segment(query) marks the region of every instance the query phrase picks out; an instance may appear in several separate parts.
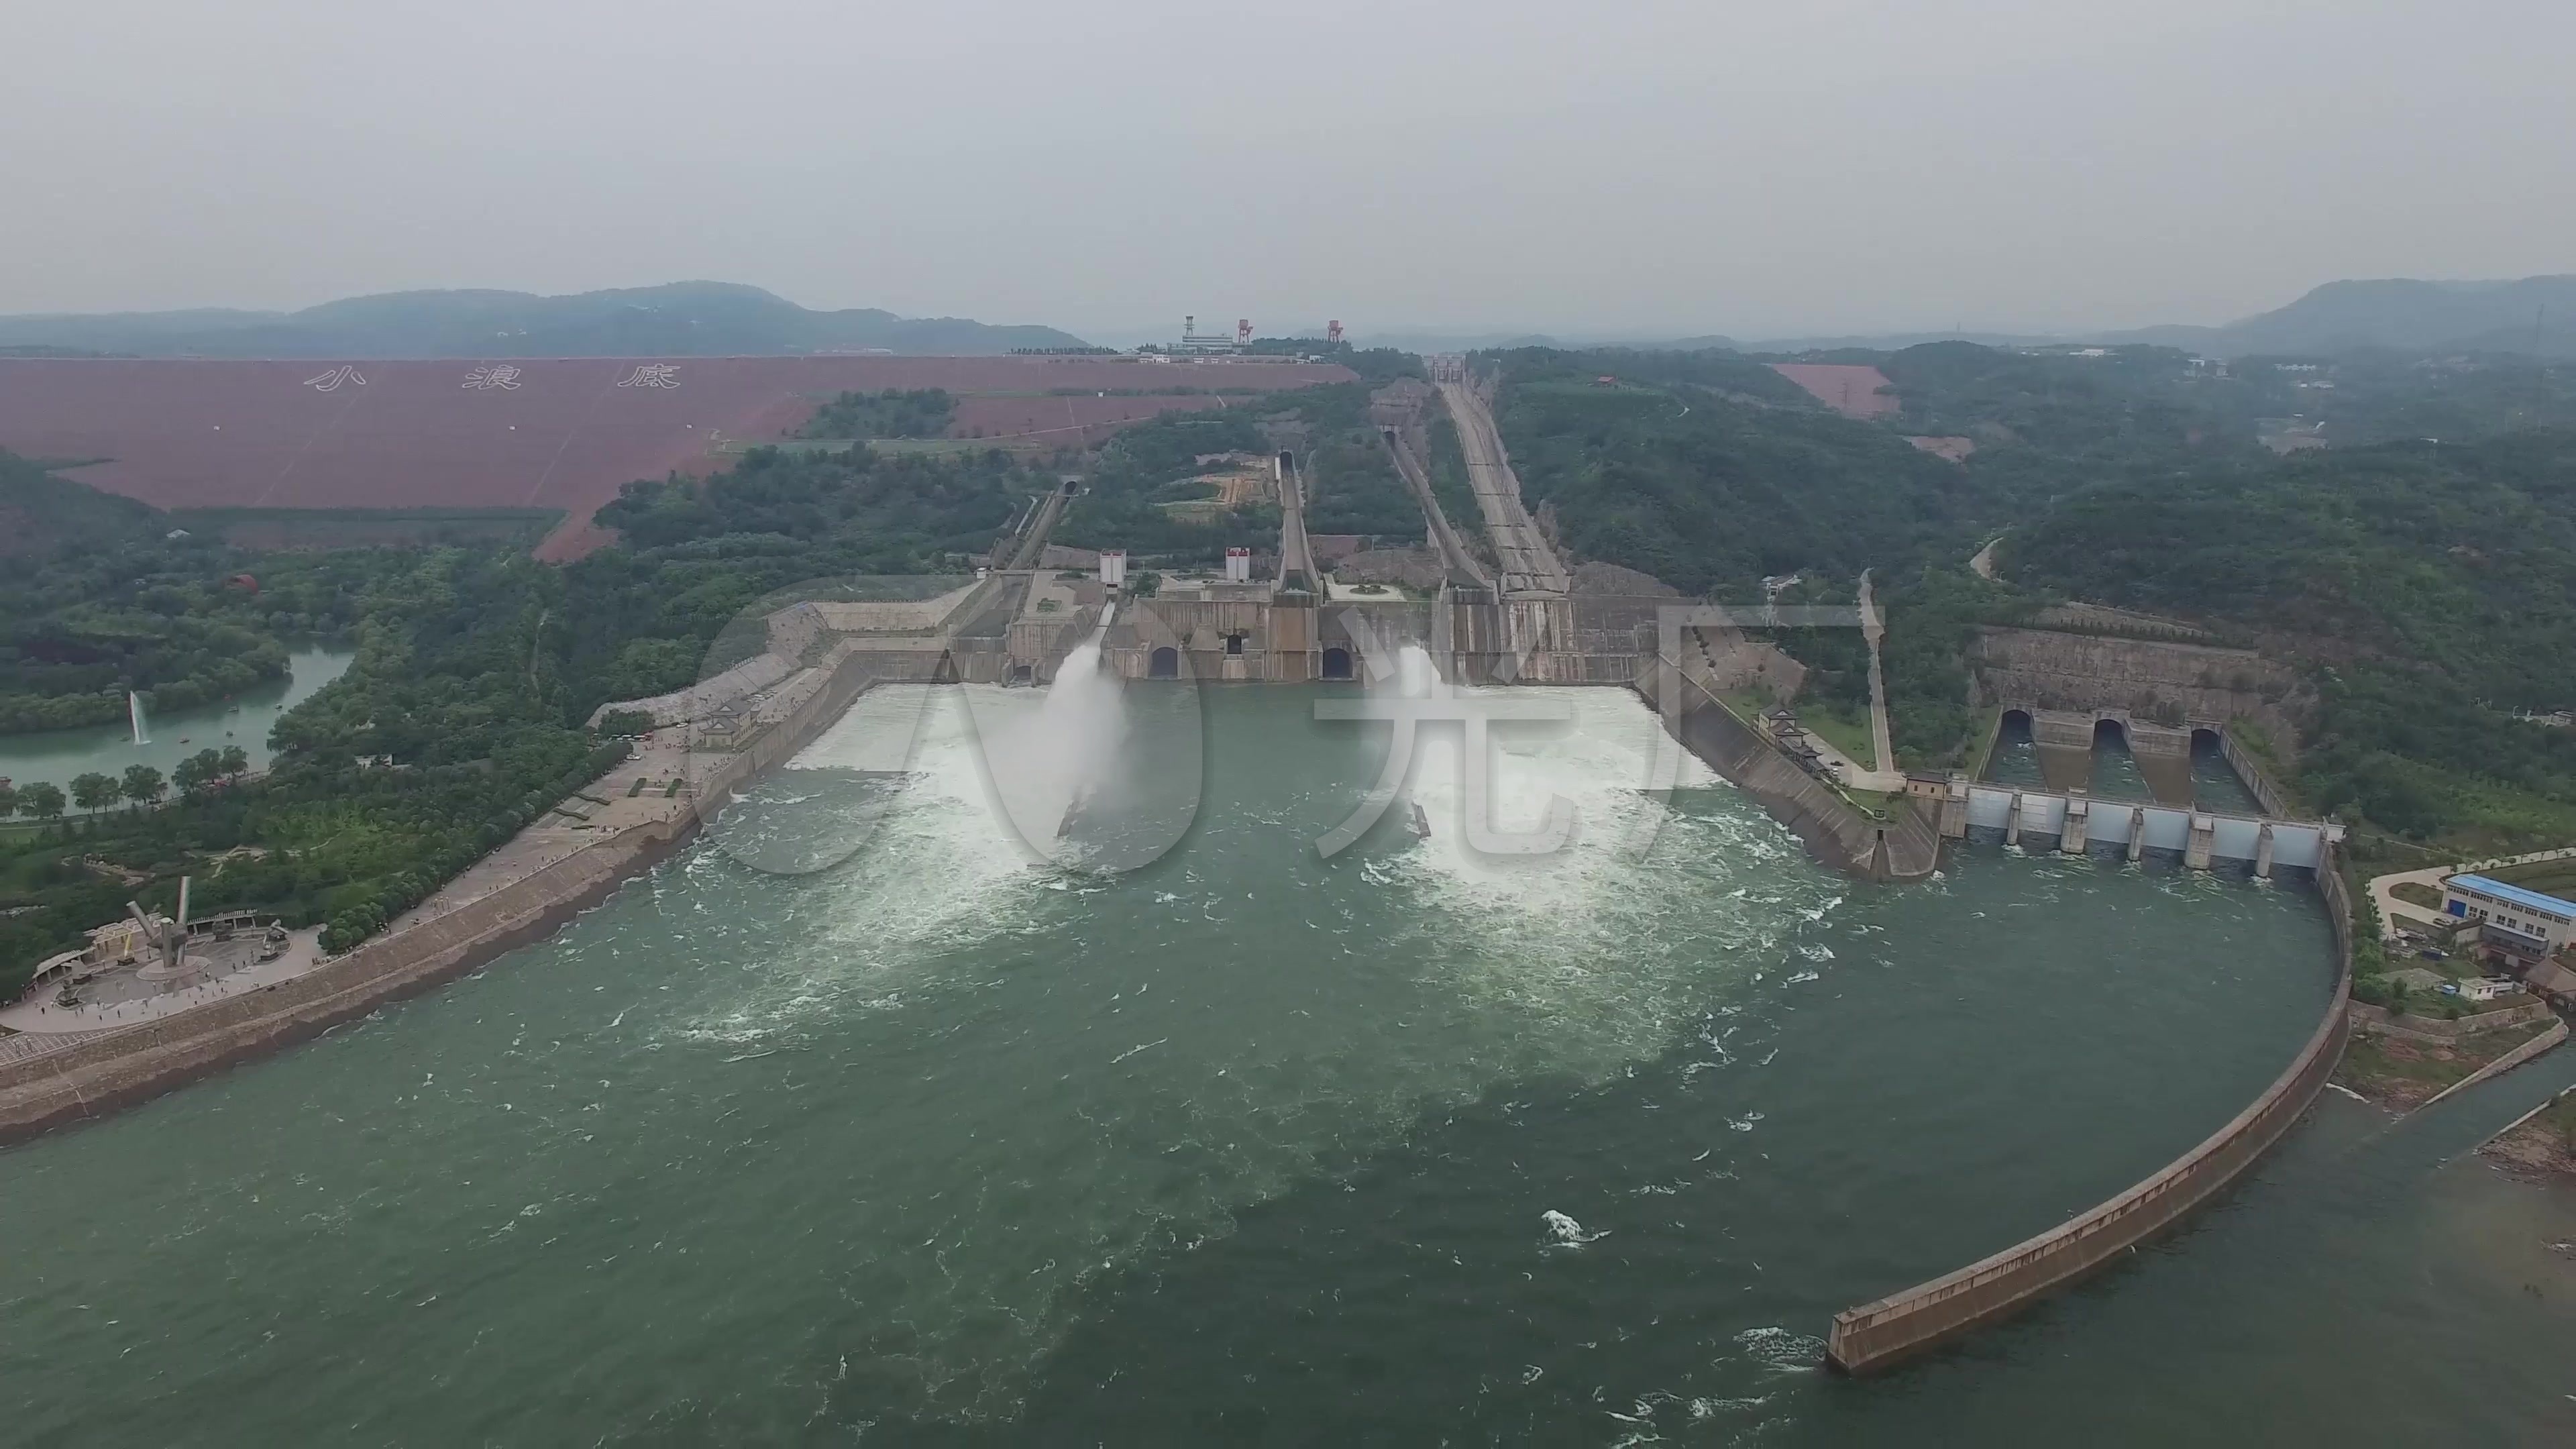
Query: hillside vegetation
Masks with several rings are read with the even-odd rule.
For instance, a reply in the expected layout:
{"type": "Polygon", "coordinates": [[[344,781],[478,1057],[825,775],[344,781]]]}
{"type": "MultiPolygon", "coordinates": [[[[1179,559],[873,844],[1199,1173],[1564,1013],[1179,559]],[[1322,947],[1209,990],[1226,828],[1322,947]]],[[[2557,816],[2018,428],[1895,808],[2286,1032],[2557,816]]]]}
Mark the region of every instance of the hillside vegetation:
{"type": "Polygon", "coordinates": [[[156,712],[194,707],[285,676],[291,644],[343,636],[356,618],[357,569],[331,555],[258,553],[230,548],[213,537],[171,537],[169,518],[145,506],[98,492],[0,451],[0,520],[15,560],[0,578],[0,734],[121,721],[128,690],[142,692],[156,712]]]}
{"type": "Polygon", "coordinates": [[[2576,732],[2514,720],[2513,711],[2559,709],[2576,700],[2576,432],[2532,432],[2465,446],[2405,444],[2307,454],[2251,467],[2200,469],[2145,483],[2108,486],[2073,497],[2004,546],[2005,571],[2018,581],[2104,602],[2232,622],[2310,663],[2319,681],[2322,711],[2300,766],[2302,788],[2321,807],[2351,806],[2403,835],[2576,833],[2576,732]]]}
{"type": "Polygon", "coordinates": [[[1363,372],[1365,380],[1268,394],[1219,409],[1164,415],[1123,429],[1098,451],[1083,494],[1057,531],[1057,541],[1081,547],[1124,547],[1140,558],[1179,564],[1215,563],[1228,546],[1275,551],[1282,519],[1272,498],[1217,512],[1202,506],[1211,491],[1200,479],[1199,457],[1225,453],[1267,455],[1284,446],[1299,452],[1309,503],[1309,533],[1351,533],[1403,542],[1420,540],[1425,524],[1367,416],[1371,386],[1409,371],[1380,350],[1337,356],[1363,372]]]}
{"type": "MultiPolygon", "coordinates": [[[[1051,477],[1000,451],[953,457],[754,450],[720,478],[634,483],[608,512],[625,541],[566,567],[543,566],[509,546],[349,549],[293,556],[257,597],[276,610],[324,585],[357,655],[346,673],[281,718],[272,735],[279,752],[264,780],[191,779],[160,808],[65,812],[65,781],[14,781],[5,805],[36,826],[0,836],[0,978],[0,995],[12,992],[35,962],[119,913],[128,896],[167,910],[181,873],[194,874],[200,910],[252,907],[327,926],[325,944],[338,950],[365,938],[623,756],[625,747],[582,726],[600,703],[682,687],[698,678],[723,627],[770,592],[820,577],[960,570],[1051,477]],[[132,887],[79,866],[83,856],[143,873],[149,883],[132,887]],[[258,852],[211,862],[239,845],[258,852]]],[[[85,593],[67,628],[95,615],[234,630],[209,655],[221,667],[258,667],[263,641],[225,611],[258,607],[249,596],[190,593],[229,553],[211,545],[164,541],[147,529],[110,559],[79,549],[48,557],[46,579],[72,579],[85,593]]],[[[59,492],[47,495],[110,518],[122,511],[59,492]]]]}
{"type": "Polygon", "coordinates": [[[1848,579],[1869,566],[1904,574],[1934,559],[1963,558],[2011,515],[2011,499],[1973,473],[1919,451],[1890,429],[1830,414],[1766,367],[1716,354],[1577,353],[1530,349],[1501,355],[1496,417],[1529,506],[1553,510],[1562,542],[1578,557],[1601,559],[1651,573],[1688,593],[1746,599],[1762,577],[1813,570],[1848,579]]]}

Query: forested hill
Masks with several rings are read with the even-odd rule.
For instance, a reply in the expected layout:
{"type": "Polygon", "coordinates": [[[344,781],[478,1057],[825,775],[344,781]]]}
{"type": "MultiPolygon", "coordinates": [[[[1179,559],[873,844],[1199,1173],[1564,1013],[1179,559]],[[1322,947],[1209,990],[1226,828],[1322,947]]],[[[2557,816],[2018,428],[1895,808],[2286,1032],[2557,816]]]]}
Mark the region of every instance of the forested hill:
{"type": "Polygon", "coordinates": [[[996,326],[962,318],[904,318],[875,308],[814,312],[754,286],[694,281],[557,296],[490,290],[415,291],[350,298],[292,312],[197,310],[172,312],[0,317],[0,349],[54,348],[149,356],[421,358],[425,357],[786,355],[871,349],[911,355],[978,355],[1083,345],[1072,335],[1043,326],[996,326]]]}
{"type": "Polygon", "coordinates": [[[2163,327],[2123,335],[2124,339],[2190,347],[2232,356],[2270,354],[2334,354],[2360,350],[2521,352],[2562,357],[2576,355],[2576,275],[2546,275],[2498,281],[2442,281],[2415,279],[2342,280],[2321,285],[2286,306],[2220,327],[2163,327]]]}
{"type": "MultiPolygon", "coordinates": [[[[1963,657],[1971,631],[2071,597],[2196,619],[2250,640],[2309,677],[2318,705],[2281,759],[2311,806],[2358,815],[2366,827],[2468,848],[2576,838],[2576,733],[2513,717],[2576,706],[2576,368],[2528,359],[2388,358],[2210,368],[2171,348],[2009,350],[1940,342],[1891,353],[1823,353],[1800,360],[1875,366],[1891,381],[1899,411],[1868,423],[1833,415],[1742,355],[1519,351],[1479,357],[1502,374],[1496,414],[1531,503],[1547,512],[1570,555],[1638,567],[1692,593],[1743,600],[1763,575],[1804,574],[1792,600],[1847,602],[1853,576],[1871,567],[1889,613],[1888,676],[1896,740],[1908,764],[1954,765],[1974,724],[1963,657]],[[2255,442],[2264,420],[2296,411],[2325,420],[2334,446],[2276,456],[2255,442]],[[1965,559],[2000,533],[2003,585],[1969,578],[1965,559]],[[1914,450],[1907,436],[1965,439],[1974,449],[1957,463],[1914,450]]],[[[1862,662],[1834,638],[1791,638],[1824,704],[1858,705],[1862,662]]]]}
{"type": "Polygon", "coordinates": [[[0,734],[104,723],[125,719],[128,691],[142,692],[155,712],[199,706],[285,675],[292,646],[343,637],[357,618],[356,592],[364,567],[340,554],[258,554],[171,528],[169,515],[51,474],[0,451],[0,617],[0,734]]]}
{"type": "Polygon", "coordinates": [[[1888,428],[1835,416],[1768,367],[1723,353],[1564,352],[1527,348],[1502,355],[1496,417],[1529,506],[1552,513],[1558,535],[1573,554],[1643,570],[1689,593],[1745,598],[1760,577],[1815,569],[1848,578],[1869,567],[1899,570],[1935,557],[1963,558],[2010,515],[2011,503],[1974,473],[1920,451],[1888,428]]]}
{"type": "Polygon", "coordinates": [[[2002,572],[2017,585],[2236,625],[2307,665],[2318,678],[2323,705],[2299,771],[2314,804],[2355,806],[2376,822],[2414,836],[2481,830],[2491,838],[2576,832],[2576,732],[2517,721],[2512,714],[2576,705],[2576,431],[2524,432],[2470,445],[2407,443],[2310,453],[2248,466],[2213,466],[2091,489],[2065,499],[2001,548],[2002,572]]]}

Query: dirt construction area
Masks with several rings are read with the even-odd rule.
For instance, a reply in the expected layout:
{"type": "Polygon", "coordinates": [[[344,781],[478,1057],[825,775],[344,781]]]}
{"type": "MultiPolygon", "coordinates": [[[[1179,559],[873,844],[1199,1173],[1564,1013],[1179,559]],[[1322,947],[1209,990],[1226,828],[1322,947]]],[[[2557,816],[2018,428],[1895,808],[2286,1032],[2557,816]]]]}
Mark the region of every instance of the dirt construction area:
{"type": "Polygon", "coordinates": [[[1893,392],[1893,385],[1876,367],[1863,365],[1774,363],[1772,369],[1835,410],[1849,417],[1868,419],[1899,411],[1902,404],[1893,392]]]}
{"type": "Polygon", "coordinates": [[[628,481],[725,467],[719,444],[768,441],[794,433],[819,403],[844,390],[944,388],[960,396],[953,435],[1034,448],[1095,444],[1115,427],[1171,409],[1258,404],[1240,390],[1274,391],[1352,379],[1341,366],[1221,359],[1163,364],[1116,357],[824,357],[608,358],[353,362],[126,359],[0,359],[0,448],[52,462],[83,463],[67,476],[162,507],[300,508],[491,507],[562,509],[566,518],[537,549],[543,559],[575,558],[609,540],[590,517],[628,481]]]}

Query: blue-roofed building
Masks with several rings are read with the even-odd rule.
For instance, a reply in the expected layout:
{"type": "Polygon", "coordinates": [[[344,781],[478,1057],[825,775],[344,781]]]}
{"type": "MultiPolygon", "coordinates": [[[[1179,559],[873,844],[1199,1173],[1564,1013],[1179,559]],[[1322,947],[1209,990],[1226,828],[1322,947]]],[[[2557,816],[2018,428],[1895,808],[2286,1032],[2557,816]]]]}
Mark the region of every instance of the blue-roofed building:
{"type": "Polygon", "coordinates": [[[2505,964],[2528,966],[2545,960],[2576,938],[2576,902],[2472,873],[2450,876],[2444,883],[2444,912],[2455,920],[2478,926],[2480,945],[2489,948],[2489,955],[2505,964]]]}

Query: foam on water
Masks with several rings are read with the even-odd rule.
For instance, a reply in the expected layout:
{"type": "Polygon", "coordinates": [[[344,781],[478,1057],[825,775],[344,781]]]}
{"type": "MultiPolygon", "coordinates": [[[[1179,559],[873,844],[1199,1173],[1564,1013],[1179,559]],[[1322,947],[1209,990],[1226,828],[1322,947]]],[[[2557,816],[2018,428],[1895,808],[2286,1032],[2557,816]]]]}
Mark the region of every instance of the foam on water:
{"type": "MultiPolygon", "coordinates": [[[[904,979],[928,951],[945,952],[1024,927],[1042,875],[990,811],[974,719],[956,687],[896,684],[872,690],[790,764],[790,771],[893,770],[887,794],[862,804],[820,802],[802,794],[791,772],[758,788],[779,793],[766,803],[789,812],[839,808],[865,836],[853,858],[818,876],[754,880],[754,889],[774,893],[798,930],[791,949],[730,963],[740,972],[723,1001],[687,1029],[728,1042],[748,1040],[873,999],[927,983],[904,979]]],[[[692,858],[690,872],[738,868],[732,859],[712,854],[692,858]]]]}
{"type": "MultiPolygon", "coordinates": [[[[1801,919],[1817,920],[1834,905],[1815,873],[1797,869],[1798,849],[1778,826],[1751,811],[1678,809],[1652,792],[1660,722],[1631,692],[1609,688],[1460,690],[1469,699],[1539,700],[1566,709],[1565,724],[1492,724],[1489,824],[1498,831],[1537,831],[1557,800],[1571,807],[1574,833],[1562,850],[1528,856],[1483,855],[1468,844],[1461,764],[1466,732],[1456,726],[1425,726],[1407,791],[1429,821],[1432,834],[1405,857],[1395,872],[1423,909],[1483,948],[1445,958],[1460,996],[1532,1014],[1558,1035],[1559,1069],[1595,1076],[1665,1043],[1704,985],[1710,959],[1769,952],[1801,919]]],[[[1687,756],[1673,787],[1700,792],[1724,785],[1705,766],[1687,756]]]]}

